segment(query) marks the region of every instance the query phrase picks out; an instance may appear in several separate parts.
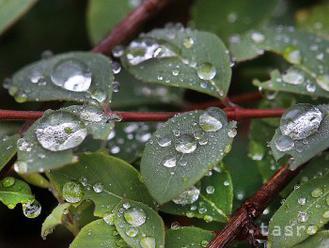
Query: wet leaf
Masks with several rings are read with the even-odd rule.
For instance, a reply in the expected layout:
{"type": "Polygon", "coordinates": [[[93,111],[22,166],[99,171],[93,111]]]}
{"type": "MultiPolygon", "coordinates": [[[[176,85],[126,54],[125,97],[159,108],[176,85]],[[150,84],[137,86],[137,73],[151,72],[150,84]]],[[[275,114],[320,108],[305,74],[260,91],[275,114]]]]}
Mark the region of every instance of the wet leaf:
{"type": "Polygon", "coordinates": [[[125,243],[120,237],[117,233],[115,227],[107,224],[102,220],[96,220],[83,227],[79,233],[75,238],[71,244],[69,248],[80,248],[103,247],[103,245],[113,248],[129,248],[125,243]]]}
{"type": "Polygon", "coordinates": [[[60,204],[56,207],[53,210],[47,217],[44,221],[42,225],[41,236],[44,240],[50,234],[51,234],[58,225],[62,224],[62,221],[63,217],[70,206],[70,203],[63,203],[61,204],[60,204]]]}
{"type": "Polygon", "coordinates": [[[212,232],[195,227],[180,227],[182,228],[168,230],[166,236],[166,247],[170,248],[171,247],[192,247],[199,248],[206,247],[210,241],[214,238],[214,234],[212,232]]]}
{"type": "Polygon", "coordinates": [[[255,28],[268,21],[273,13],[279,1],[275,0],[271,1],[256,0],[251,3],[243,0],[233,0],[224,2],[216,0],[206,0],[208,1],[198,0],[194,5],[192,12],[192,24],[200,29],[215,33],[227,42],[231,36],[243,33],[248,30],[255,28]],[[257,6],[257,11],[255,11],[255,6],[257,6]]]}
{"type": "Polygon", "coordinates": [[[221,110],[217,108],[212,108],[205,111],[197,111],[181,114],[174,117],[165,123],[155,132],[150,140],[146,145],[141,162],[141,173],[147,187],[152,196],[161,204],[165,203],[176,197],[199,181],[211,169],[221,161],[225,154],[229,152],[233,138],[236,133],[235,127],[236,123],[227,121],[226,114],[221,110]]]}
{"type": "Polygon", "coordinates": [[[329,221],[329,193],[328,174],[322,177],[310,180],[302,185],[291,193],[277,212],[273,216],[269,226],[269,245],[274,248],[279,247],[291,247],[303,241],[309,237],[316,234],[320,230],[323,225],[329,221]]]}
{"type": "Polygon", "coordinates": [[[320,248],[324,248],[328,247],[329,241],[329,231],[325,230],[321,231],[315,235],[307,239],[303,242],[293,247],[296,248],[315,248],[313,247],[320,248]]]}
{"type": "Polygon", "coordinates": [[[99,54],[88,52],[71,52],[69,53],[61,54],[47,58],[41,60],[26,66],[14,74],[13,79],[4,87],[8,88],[10,94],[15,97],[16,101],[20,102],[31,101],[47,101],[62,100],[78,102],[101,103],[107,100],[110,101],[112,93],[112,85],[113,77],[111,61],[106,57],[99,54]]]}
{"type": "Polygon", "coordinates": [[[120,235],[127,243],[131,248],[150,247],[159,248],[164,247],[165,241],[165,227],[162,218],[151,208],[139,202],[135,202],[130,200],[124,200],[119,203],[114,212],[114,223],[116,228],[120,235]]]}
{"type": "Polygon", "coordinates": [[[7,177],[3,179],[2,178],[0,185],[0,201],[4,204],[9,208],[11,209],[15,208],[18,203],[19,203],[23,204],[32,202],[34,199],[34,197],[28,184],[22,181],[12,177],[7,177]]]}
{"type": "Polygon", "coordinates": [[[118,1],[116,0],[90,0],[87,12],[87,24],[89,36],[91,40],[94,44],[100,42],[104,38],[111,32],[112,28],[120,22],[135,6],[131,2],[133,1],[125,0],[118,1]]]}
{"type": "Polygon", "coordinates": [[[222,98],[226,96],[230,83],[231,76],[230,59],[226,47],[216,35],[210,33],[187,29],[182,28],[181,26],[174,26],[163,29],[156,29],[144,35],[130,43],[121,59],[123,64],[132,75],[144,82],[161,84],[165,85],[191,89],[217,97],[222,98]]]}
{"type": "Polygon", "coordinates": [[[83,146],[84,142],[88,142],[87,135],[91,135],[96,139],[106,140],[114,125],[113,121],[109,121],[109,117],[104,114],[99,108],[87,105],[85,106],[72,106],[55,111],[50,110],[46,111],[42,117],[31,126],[25,134],[23,138],[18,141],[18,160],[14,169],[20,173],[27,173],[43,171],[64,166],[70,163],[76,162],[77,158],[74,154],[76,154],[80,145],[83,146]]]}
{"type": "Polygon", "coordinates": [[[171,202],[164,205],[161,210],[167,213],[178,215],[184,215],[191,218],[199,218],[203,219],[207,222],[217,221],[222,222],[227,222],[228,217],[231,213],[232,209],[233,197],[233,184],[229,172],[222,166],[216,166],[214,170],[207,176],[206,176],[201,180],[200,193],[199,197],[194,203],[190,204],[182,205],[171,202]]]}
{"type": "Polygon", "coordinates": [[[140,176],[137,170],[123,160],[101,153],[95,153],[91,154],[84,154],[80,156],[80,162],[70,165],[58,170],[54,170],[50,172],[50,179],[55,182],[57,191],[62,193],[62,194],[66,200],[70,200],[70,194],[63,194],[63,189],[66,183],[75,183],[81,189],[81,193],[79,196],[78,202],[89,199],[95,203],[95,216],[102,217],[110,213],[119,202],[123,199],[130,199],[143,202],[152,206],[153,206],[153,202],[144,185],[139,178],[140,176]]]}
{"type": "Polygon", "coordinates": [[[280,128],[277,129],[270,143],[273,155],[276,160],[282,159],[286,154],[293,158],[290,162],[290,168],[293,169],[306,162],[319,153],[328,148],[329,145],[328,140],[328,127],[329,123],[328,112],[328,105],[321,105],[315,106],[308,104],[297,104],[288,109],[281,119],[280,128]]]}
{"type": "Polygon", "coordinates": [[[19,137],[19,135],[14,135],[12,136],[0,136],[0,154],[1,152],[0,161],[0,172],[6,164],[13,158],[16,153],[16,143],[19,137]]]}
{"type": "Polygon", "coordinates": [[[0,0],[0,35],[4,32],[18,20],[38,1],[36,0],[0,0]]]}

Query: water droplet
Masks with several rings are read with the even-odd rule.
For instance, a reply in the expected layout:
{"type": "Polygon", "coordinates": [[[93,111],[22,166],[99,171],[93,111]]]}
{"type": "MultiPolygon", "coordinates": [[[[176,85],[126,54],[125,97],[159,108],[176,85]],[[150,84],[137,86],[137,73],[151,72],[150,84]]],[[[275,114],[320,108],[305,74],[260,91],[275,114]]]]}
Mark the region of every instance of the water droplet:
{"type": "Polygon", "coordinates": [[[163,166],[168,167],[166,168],[171,168],[176,166],[176,158],[171,156],[166,157],[163,161],[163,166]]]}
{"type": "Polygon", "coordinates": [[[215,67],[212,64],[208,63],[204,63],[200,65],[199,65],[197,69],[197,73],[199,78],[203,80],[210,80],[214,79],[217,73],[217,71],[215,67]]]}
{"type": "Polygon", "coordinates": [[[117,58],[122,56],[124,52],[124,47],[120,45],[119,45],[115,47],[114,47],[112,51],[113,58],[114,57],[116,57],[117,58]]]}
{"type": "Polygon", "coordinates": [[[113,74],[119,74],[121,70],[122,69],[120,64],[118,62],[112,61],[112,70],[113,74]]]}
{"type": "Polygon", "coordinates": [[[303,223],[307,222],[309,216],[308,215],[306,212],[299,212],[298,215],[298,221],[303,223]]]}
{"type": "Polygon", "coordinates": [[[27,218],[35,218],[39,216],[41,212],[42,208],[40,204],[37,200],[34,200],[34,201],[30,203],[26,203],[22,205],[23,213],[27,218]]]}
{"type": "Polygon", "coordinates": [[[171,141],[170,137],[165,136],[158,139],[158,145],[161,147],[166,147],[170,146],[172,141],[171,141]]]}
{"type": "Polygon", "coordinates": [[[323,193],[322,189],[320,188],[315,188],[311,193],[312,197],[316,198],[320,197],[323,193]]]}
{"type": "Polygon", "coordinates": [[[192,37],[188,37],[184,39],[183,43],[184,47],[189,49],[190,48],[193,46],[194,42],[194,41],[192,37]]]}
{"type": "Polygon", "coordinates": [[[42,73],[40,71],[36,70],[35,70],[31,72],[30,79],[31,83],[36,84],[42,81],[44,81],[44,77],[42,73]]]}
{"type": "Polygon", "coordinates": [[[328,91],[329,91],[329,75],[321,75],[317,77],[316,80],[318,84],[323,90],[328,91]]]}
{"type": "Polygon", "coordinates": [[[65,59],[58,62],[54,67],[50,75],[51,81],[56,85],[67,90],[77,92],[84,92],[88,90],[91,84],[92,80],[92,74],[89,69],[87,65],[80,61],[76,59],[65,59]]]}
{"type": "Polygon", "coordinates": [[[298,203],[301,205],[305,205],[306,203],[306,198],[304,197],[300,197],[302,198],[298,198],[298,203]]]}
{"type": "Polygon", "coordinates": [[[124,212],[124,219],[131,225],[135,227],[138,227],[144,224],[146,220],[146,215],[143,209],[133,207],[129,209],[124,212]]]}
{"type": "Polygon", "coordinates": [[[291,150],[294,146],[294,141],[288,136],[284,135],[280,135],[275,141],[275,145],[276,147],[279,151],[283,152],[291,150]]]}
{"type": "Polygon", "coordinates": [[[251,34],[251,38],[254,42],[259,43],[263,42],[265,39],[265,37],[262,33],[258,32],[252,32],[251,34]]]}
{"type": "Polygon", "coordinates": [[[297,104],[282,116],[280,126],[281,133],[290,137],[294,140],[299,140],[304,139],[317,131],[320,125],[323,118],[323,114],[318,108],[308,104],[297,104]]]}
{"type": "Polygon", "coordinates": [[[175,149],[179,152],[184,153],[191,153],[195,151],[197,147],[197,144],[193,136],[192,136],[188,134],[183,134],[185,135],[181,135],[177,140],[175,145],[175,149]]]}
{"type": "Polygon", "coordinates": [[[191,204],[197,201],[199,197],[200,193],[200,191],[197,187],[193,186],[191,188],[185,191],[179,195],[179,196],[172,200],[175,204],[184,205],[191,204]]]}
{"type": "Polygon", "coordinates": [[[228,135],[230,138],[234,138],[237,134],[237,130],[234,128],[233,128],[228,131],[228,135]]]}
{"type": "Polygon", "coordinates": [[[93,189],[95,193],[101,193],[103,190],[103,185],[100,183],[96,183],[93,185],[93,189]]]}
{"type": "Polygon", "coordinates": [[[210,185],[206,187],[206,190],[207,194],[213,194],[215,191],[215,187],[210,185]]]}
{"type": "Polygon", "coordinates": [[[65,200],[70,203],[76,203],[80,202],[83,198],[84,194],[84,192],[81,185],[72,181],[64,184],[62,192],[65,200]]]}
{"type": "Polygon", "coordinates": [[[306,88],[307,92],[312,93],[314,93],[316,90],[316,85],[311,83],[308,83],[306,86],[306,88]]]}
{"type": "Polygon", "coordinates": [[[199,116],[199,124],[202,129],[206,132],[215,132],[221,129],[223,126],[222,122],[217,118],[216,117],[209,114],[209,112],[205,112],[199,116]]]}
{"type": "Polygon", "coordinates": [[[205,215],[203,219],[206,223],[209,223],[213,221],[213,217],[209,215],[205,215]]]}
{"type": "Polygon", "coordinates": [[[140,246],[143,248],[155,248],[156,246],[156,242],[154,238],[152,237],[142,237],[140,241],[140,246]]]}
{"type": "Polygon", "coordinates": [[[10,187],[14,185],[15,183],[15,178],[11,177],[7,177],[3,179],[2,182],[3,186],[7,188],[8,187],[10,187]]]}
{"type": "Polygon", "coordinates": [[[26,173],[27,171],[27,163],[22,161],[17,161],[14,165],[14,169],[17,173],[22,174],[26,173]]]}
{"type": "Polygon", "coordinates": [[[105,216],[104,215],[103,219],[106,224],[110,225],[114,225],[114,222],[115,214],[109,214],[105,216]]]}
{"type": "Polygon", "coordinates": [[[324,212],[322,216],[323,218],[328,219],[329,217],[329,210],[328,210],[324,212]]]}
{"type": "Polygon", "coordinates": [[[136,237],[138,233],[138,229],[134,227],[129,227],[126,231],[126,235],[129,237],[136,237]]]}
{"type": "Polygon", "coordinates": [[[307,227],[306,232],[308,235],[313,235],[317,233],[318,229],[318,227],[314,225],[311,225],[307,227]]]}
{"type": "Polygon", "coordinates": [[[52,151],[61,151],[70,149],[74,148],[78,146],[83,142],[87,135],[87,130],[82,122],[80,121],[74,116],[68,113],[62,113],[58,112],[50,115],[42,119],[39,124],[35,132],[37,139],[43,148],[52,151]]]}
{"type": "Polygon", "coordinates": [[[118,93],[120,90],[120,83],[117,81],[113,81],[112,86],[113,91],[114,93],[118,93]]]}
{"type": "Polygon", "coordinates": [[[302,57],[301,52],[297,49],[293,47],[287,47],[284,52],[283,55],[285,59],[289,62],[293,64],[300,64],[302,61],[302,57]]]}
{"type": "Polygon", "coordinates": [[[304,81],[304,76],[298,71],[293,69],[289,69],[282,77],[283,81],[289,84],[295,85],[299,85],[303,83],[304,81]]]}
{"type": "Polygon", "coordinates": [[[206,248],[208,246],[209,242],[209,241],[206,240],[202,240],[200,244],[202,246],[200,247],[206,248]]]}

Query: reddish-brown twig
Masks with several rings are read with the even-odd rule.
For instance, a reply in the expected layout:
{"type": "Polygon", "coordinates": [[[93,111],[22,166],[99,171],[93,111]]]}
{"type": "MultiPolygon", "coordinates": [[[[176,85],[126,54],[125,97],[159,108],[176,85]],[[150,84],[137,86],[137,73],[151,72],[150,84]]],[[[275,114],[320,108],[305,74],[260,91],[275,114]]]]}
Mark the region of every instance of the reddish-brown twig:
{"type": "Polygon", "coordinates": [[[116,46],[125,42],[126,41],[138,32],[145,22],[157,14],[161,10],[171,2],[171,0],[145,0],[142,4],[133,11],[120,23],[114,28],[108,37],[107,37],[92,49],[93,52],[103,53],[106,54],[110,53],[112,49],[116,46]]]}
{"type": "Polygon", "coordinates": [[[221,248],[226,247],[243,232],[244,228],[260,215],[268,205],[270,201],[274,199],[283,188],[299,171],[299,170],[292,171],[288,169],[288,165],[284,165],[275,173],[273,177],[256,192],[255,195],[248,199],[236,212],[230,219],[228,223],[224,229],[216,235],[214,239],[207,248],[221,248]]]}

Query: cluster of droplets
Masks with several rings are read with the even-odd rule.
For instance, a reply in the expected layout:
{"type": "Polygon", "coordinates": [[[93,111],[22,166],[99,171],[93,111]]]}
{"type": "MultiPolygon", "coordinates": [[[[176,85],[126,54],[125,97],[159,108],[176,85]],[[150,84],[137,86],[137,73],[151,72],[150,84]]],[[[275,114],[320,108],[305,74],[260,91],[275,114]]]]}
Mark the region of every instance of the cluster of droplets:
{"type": "Polygon", "coordinates": [[[281,135],[274,140],[275,146],[280,152],[284,152],[292,150],[294,147],[298,152],[302,152],[302,146],[308,143],[307,139],[311,136],[315,134],[318,130],[324,117],[324,115],[321,110],[317,107],[307,104],[297,104],[282,116],[280,126],[281,135]]]}

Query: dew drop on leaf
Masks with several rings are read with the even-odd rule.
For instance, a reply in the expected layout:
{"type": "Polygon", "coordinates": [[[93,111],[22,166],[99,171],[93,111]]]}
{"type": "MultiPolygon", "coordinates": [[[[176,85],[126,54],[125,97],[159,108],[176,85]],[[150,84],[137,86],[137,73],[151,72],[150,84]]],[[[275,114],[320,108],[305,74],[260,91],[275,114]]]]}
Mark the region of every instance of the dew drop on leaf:
{"type": "Polygon", "coordinates": [[[10,187],[14,185],[15,183],[15,178],[11,177],[7,177],[3,179],[2,182],[3,186],[7,188],[8,187],[10,187]]]}
{"type": "Polygon", "coordinates": [[[206,132],[215,132],[221,129],[223,125],[221,121],[215,117],[211,115],[207,112],[205,112],[199,116],[199,124],[202,129],[206,132]]]}
{"type": "Polygon", "coordinates": [[[146,221],[146,215],[143,209],[133,207],[129,209],[124,212],[124,218],[126,221],[126,222],[135,227],[138,227],[143,225],[146,221]]]}
{"type": "Polygon", "coordinates": [[[311,225],[307,227],[306,232],[308,235],[313,235],[317,233],[318,229],[318,227],[314,225],[311,225]]]}
{"type": "Polygon", "coordinates": [[[320,197],[323,193],[322,189],[321,188],[318,188],[314,189],[311,193],[312,197],[316,198],[320,197]]]}
{"type": "Polygon", "coordinates": [[[171,156],[169,156],[164,159],[162,164],[164,164],[162,165],[168,168],[171,168],[176,166],[176,158],[171,156]]]}
{"type": "Polygon", "coordinates": [[[207,194],[213,194],[215,191],[215,187],[210,185],[206,187],[206,190],[207,194]]]}
{"type": "Polygon", "coordinates": [[[284,81],[289,84],[295,85],[299,85],[303,83],[304,81],[304,77],[301,73],[296,70],[290,69],[282,76],[283,81],[284,81]]]}
{"type": "Polygon", "coordinates": [[[140,246],[143,248],[155,248],[156,246],[156,242],[154,238],[152,237],[142,237],[140,241],[140,246]]]}
{"type": "Polygon", "coordinates": [[[93,185],[93,189],[95,193],[101,193],[102,192],[104,188],[102,184],[100,183],[96,183],[93,185]]]}
{"type": "Polygon", "coordinates": [[[164,136],[165,137],[161,137],[158,139],[158,143],[160,147],[166,147],[170,146],[172,141],[171,141],[170,137],[164,136]]]}
{"type": "Polygon", "coordinates": [[[64,184],[62,192],[65,200],[70,203],[77,203],[81,201],[83,199],[84,193],[82,186],[78,183],[74,182],[68,182],[64,184]]]}
{"type": "Polygon", "coordinates": [[[88,90],[91,84],[92,80],[92,74],[90,70],[87,65],[80,61],[76,59],[65,59],[58,62],[54,67],[50,75],[52,82],[56,85],[67,90],[77,92],[84,92],[88,90]]]}
{"type": "Polygon", "coordinates": [[[30,203],[26,203],[22,205],[24,217],[25,215],[28,218],[35,218],[39,216],[41,212],[42,208],[39,202],[35,200],[34,201],[30,203]]]}
{"type": "Polygon", "coordinates": [[[172,200],[175,204],[184,205],[191,204],[195,202],[199,199],[200,191],[197,187],[193,186],[191,188],[187,190],[182,193],[177,197],[172,200]]]}
{"type": "Polygon", "coordinates": [[[128,229],[127,227],[126,234],[127,236],[132,238],[137,236],[138,232],[138,229],[134,227],[129,227],[128,229]]]}
{"type": "Polygon", "coordinates": [[[195,151],[197,147],[197,145],[196,141],[193,136],[192,136],[188,134],[183,134],[185,135],[181,135],[177,140],[175,145],[175,149],[179,152],[184,153],[191,153],[195,151]]]}
{"type": "Polygon", "coordinates": [[[208,63],[204,63],[200,65],[199,65],[197,69],[197,73],[199,78],[202,80],[210,80],[214,79],[217,73],[217,71],[215,67],[212,64],[208,63]]]}
{"type": "Polygon", "coordinates": [[[252,32],[251,35],[251,39],[256,43],[260,43],[264,41],[265,39],[265,37],[262,33],[258,32],[252,32]]]}
{"type": "Polygon", "coordinates": [[[285,59],[289,62],[293,64],[300,64],[302,61],[302,56],[300,50],[297,49],[293,47],[287,47],[284,52],[283,55],[285,59]]]}

